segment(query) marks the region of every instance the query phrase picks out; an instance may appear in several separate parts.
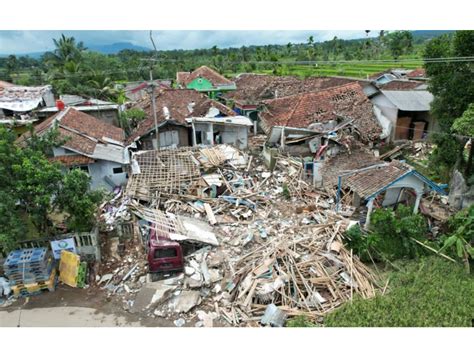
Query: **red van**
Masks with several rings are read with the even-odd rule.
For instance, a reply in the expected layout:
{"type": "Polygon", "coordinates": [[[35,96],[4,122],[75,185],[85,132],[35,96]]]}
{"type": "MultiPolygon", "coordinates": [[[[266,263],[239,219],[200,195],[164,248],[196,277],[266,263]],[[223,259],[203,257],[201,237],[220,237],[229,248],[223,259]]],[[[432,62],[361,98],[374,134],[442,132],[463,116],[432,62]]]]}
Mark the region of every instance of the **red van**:
{"type": "Polygon", "coordinates": [[[182,271],[184,268],[184,260],[182,247],[178,242],[171,240],[168,236],[161,233],[157,233],[153,227],[150,231],[148,242],[148,267],[150,273],[165,273],[182,271]]]}

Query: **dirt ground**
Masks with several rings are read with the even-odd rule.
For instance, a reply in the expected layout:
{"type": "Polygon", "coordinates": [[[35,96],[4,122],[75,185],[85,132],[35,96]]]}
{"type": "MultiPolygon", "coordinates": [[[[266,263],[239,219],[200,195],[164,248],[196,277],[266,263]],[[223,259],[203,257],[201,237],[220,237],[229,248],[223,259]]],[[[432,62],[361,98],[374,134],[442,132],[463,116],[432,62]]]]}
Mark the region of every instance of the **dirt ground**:
{"type": "MultiPolygon", "coordinates": [[[[97,288],[78,289],[59,284],[54,292],[45,291],[38,295],[27,298],[20,298],[9,306],[0,308],[0,319],[4,311],[8,313],[21,310],[44,309],[59,307],[75,309],[76,307],[93,308],[96,314],[110,315],[124,321],[116,322],[118,326],[129,326],[136,325],[148,327],[175,327],[172,321],[157,317],[143,317],[138,314],[132,314],[124,310],[122,305],[116,300],[107,297],[104,291],[97,288]]],[[[64,315],[68,317],[75,317],[75,312],[68,312],[66,311],[64,315]]],[[[186,324],[183,326],[194,326],[191,324],[186,324]]],[[[78,324],[83,324],[78,320],[78,324]]]]}

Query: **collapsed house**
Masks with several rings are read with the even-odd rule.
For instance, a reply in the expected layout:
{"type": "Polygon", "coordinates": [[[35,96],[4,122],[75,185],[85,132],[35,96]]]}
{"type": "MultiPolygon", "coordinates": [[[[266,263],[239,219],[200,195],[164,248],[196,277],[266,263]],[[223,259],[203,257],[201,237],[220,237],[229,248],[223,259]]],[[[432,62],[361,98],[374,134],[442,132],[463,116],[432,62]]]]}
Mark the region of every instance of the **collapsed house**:
{"type": "MultiPolygon", "coordinates": [[[[129,155],[124,143],[124,130],[101,121],[94,117],[79,111],[71,107],[68,107],[35,126],[34,133],[40,136],[57,127],[60,139],[65,141],[61,146],[53,148],[53,155],[50,160],[60,163],[64,169],[78,168],[88,173],[91,178],[91,189],[103,188],[111,190],[126,183],[127,177],[126,167],[129,163],[129,155]]],[[[31,137],[28,131],[16,140],[19,144],[23,144],[31,137]]]]}
{"type": "Polygon", "coordinates": [[[258,114],[262,101],[290,96],[304,93],[321,91],[329,88],[346,84],[357,82],[363,87],[363,91],[369,96],[376,92],[376,88],[371,85],[369,81],[362,80],[343,77],[311,77],[302,79],[292,76],[276,76],[272,75],[243,73],[238,75],[235,79],[237,90],[226,93],[221,97],[230,105],[232,105],[237,113],[247,116],[255,122],[258,122],[258,114]]]}
{"type": "Polygon", "coordinates": [[[206,66],[202,66],[191,72],[177,72],[176,81],[180,88],[192,89],[206,94],[212,98],[218,98],[222,93],[236,89],[236,84],[214,70],[206,66]]]}
{"type": "MultiPolygon", "coordinates": [[[[232,144],[240,148],[245,148],[247,144],[247,137],[249,129],[252,125],[245,117],[237,116],[236,113],[221,103],[211,99],[194,90],[184,89],[172,89],[168,90],[162,90],[155,96],[156,102],[158,137],[158,144],[160,148],[184,147],[194,145],[212,145],[216,143],[223,143],[232,144]]],[[[139,124],[137,128],[127,140],[131,143],[135,143],[138,149],[156,149],[156,142],[155,125],[150,99],[137,104],[135,107],[143,109],[146,113],[147,118],[139,124]]]]}
{"type": "Polygon", "coordinates": [[[20,86],[2,81],[0,84],[0,124],[7,125],[13,127],[14,131],[19,135],[27,130],[27,125],[38,120],[32,112],[42,107],[50,107],[55,105],[54,97],[51,85],[34,87],[20,86]]]}

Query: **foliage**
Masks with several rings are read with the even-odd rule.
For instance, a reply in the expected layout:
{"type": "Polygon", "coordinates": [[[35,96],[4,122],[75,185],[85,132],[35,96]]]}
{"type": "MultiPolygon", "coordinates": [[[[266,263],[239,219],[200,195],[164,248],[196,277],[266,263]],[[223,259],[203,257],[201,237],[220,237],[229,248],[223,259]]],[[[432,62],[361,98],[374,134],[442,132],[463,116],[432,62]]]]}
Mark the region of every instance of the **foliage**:
{"type": "MultiPolygon", "coordinates": [[[[438,147],[432,157],[432,168],[438,171],[438,175],[446,175],[445,169],[449,171],[457,164],[463,164],[462,149],[465,141],[457,141],[455,137],[450,135],[452,126],[455,119],[462,116],[470,104],[474,102],[474,76],[473,63],[466,61],[440,61],[425,63],[426,72],[430,78],[429,85],[430,92],[435,96],[431,106],[431,112],[439,121],[442,132],[443,138],[439,135],[433,138],[438,147]]],[[[441,58],[474,56],[473,44],[474,40],[474,31],[456,31],[453,37],[445,35],[434,39],[427,43],[424,53],[424,58],[441,58]]]]}
{"type": "Polygon", "coordinates": [[[68,215],[66,222],[69,229],[83,232],[91,230],[94,224],[97,207],[102,200],[104,196],[101,191],[89,191],[90,176],[84,172],[78,169],[74,169],[65,175],[55,203],[61,211],[66,212],[68,215]]]}
{"type": "Polygon", "coordinates": [[[387,260],[391,261],[406,258],[414,258],[420,253],[420,249],[412,239],[420,239],[427,233],[427,227],[422,215],[412,213],[412,209],[403,205],[399,205],[396,211],[389,209],[376,209],[371,216],[371,225],[368,233],[363,233],[358,226],[352,228],[346,233],[346,237],[348,245],[363,261],[376,260],[387,260]]]}
{"type": "Polygon", "coordinates": [[[46,154],[54,146],[58,144],[58,137],[56,132],[52,131],[39,137],[33,135],[22,149],[15,141],[15,135],[4,127],[0,127],[0,178],[2,182],[0,186],[0,248],[10,249],[18,240],[36,238],[29,232],[27,226],[33,223],[36,233],[43,237],[53,232],[52,223],[48,217],[56,205],[60,205],[60,212],[67,212],[70,216],[68,226],[73,230],[81,230],[89,226],[92,220],[91,213],[93,214],[99,201],[99,194],[95,192],[89,192],[89,178],[76,172],[62,173],[59,165],[49,161],[46,154]]]}
{"type": "Polygon", "coordinates": [[[389,48],[392,55],[395,59],[399,58],[401,55],[409,53],[413,50],[413,34],[409,31],[397,31],[388,34],[385,39],[388,43],[389,48]]]}
{"type": "Polygon", "coordinates": [[[438,257],[432,256],[420,261],[411,261],[402,266],[402,271],[389,273],[389,292],[384,295],[378,295],[374,298],[365,300],[357,298],[329,314],[325,320],[325,325],[332,327],[470,327],[474,310],[474,276],[464,273],[462,267],[438,257]]]}
{"type": "Polygon", "coordinates": [[[439,252],[451,252],[451,255],[460,259],[464,262],[467,272],[470,272],[470,262],[472,262],[474,258],[474,249],[472,245],[474,244],[474,204],[469,207],[460,211],[450,218],[449,223],[449,227],[452,232],[443,239],[443,245],[439,252]]]}
{"type": "MultiPolygon", "coordinates": [[[[457,133],[474,138],[474,103],[471,103],[461,117],[457,118],[454,122],[452,126],[452,130],[457,133]]],[[[467,161],[466,165],[465,176],[469,178],[471,175],[471,171],[472,163],[474,152],[474,144],[471,144],[467,161]]]]}
{"type": "Polygon", "coordinates": [[[140,122],[144,120],[146,117],[146,115],[144,111],[140,109],[136,108],[132,108],[132,109],[127,110],[120,113],[120,119],[119,117],[120,125],[126,132],[128,134],[136,128],[140,122]]]}
{"type": "Polygon", "coordinates": [[[286,327],[295,327],[299,328],[304,327],[317,327],[318,325],[313,322],[306,317],[302,315],[298,316],[297,316],[291,319],[286,322],[286,327]]]}
{"type": "Polygon", "coordinates": [[[283,183],[282,188],[282,196],[286,199],[290,199],[291,197],[291,193],[290,193],[288,185],[285,183],[283,183]]]}

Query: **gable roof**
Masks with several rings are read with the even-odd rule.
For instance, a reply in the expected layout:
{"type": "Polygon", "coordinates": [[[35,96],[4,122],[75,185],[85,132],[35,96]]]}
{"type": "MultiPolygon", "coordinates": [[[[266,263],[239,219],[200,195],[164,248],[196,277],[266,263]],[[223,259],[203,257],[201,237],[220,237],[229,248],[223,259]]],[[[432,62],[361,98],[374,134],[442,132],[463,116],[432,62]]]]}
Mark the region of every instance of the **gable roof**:
{"type": "Polygon", "coordinates": [[[391,162],[373,166],[350,175],[343,179],[344,180],[343,184],[345,185],[364,199],[369,199],[384,191],[398,181],[410,175],[413,175],[422,181],[431,188],[439,193],[446,194],[441,187],[418,172],[412,167],[409,165],[400,161],[395,160],[391,162]]]}
{"type": "MultiPolygon", "coordinates": [[[[116,145],[122,146],[124,142],[124,131],[120,128],[114,126],[87,114],[79,111],[71,107],[61,111],[45,120],[34,127],[34,131],[38,136],[53,128],[57,123],[60,138],[65,139],[64,147],[81,154],[94,158],[94,157],[107,160],[107,157],[100,152],[100,157],[95,153],[102,149],[99,145],[111,146],[116,145]]],[[[29,131],[21,136],[17,139],[18,144],[22,144],[31,136],[29,131]]],[[[118,158],[111,157],[111,161],[116,161],[118,158]]]]}
{"type": "Polygon", "coordinates": [[[429,91],[423,90],[405,90],[401,91],[389,90],[381,90],[381,93],[394,105],[400,110],[407,111],[430,111],[430,105],[433,100],[433,95],[429,91]]]}
{"type": "MultiPolygon", "coordinates": [[[[170,115],[169,119],[178,124],[186,125],[187,123],[185,119],[189,117],[204,117],[208,112],[211,107],[217,108],[224,116],[236,116],[235,112],[226,106],[214,100],[210,99],[205,95],[194,90],[188,89],[165,89],[159,91],[155,97],[155,101],[158,124],[167,120],[164,114],[164,107],[167,107],[170,115]]],[[[133,142],[154,129],[154,121],[150,98],[149,98],[138,103],[135,107],[143,109],[145,111],[147,118],[141,122],[127,140],[129,142],[133,142]]]]}
{"type": "Polygon", "coordinates": [[[197,78],[201,77],[206,79],[211,82],[215,86],[227,85],[231,85],[234,83],[225,77],[214,70],[206,66],[202,66],[191,72],[177,72],[177,84],[185,86],[187,85],[197,78]]]}
{"type": "Polygon", "coordinates": [[[320,91],[329,88],[355,82],[363,83],[365,81],[342,77],[311,77],[302,79],[292,76],[277,76],[262,74],[244,73],[237,76],[235,80],[237,88],[235,91],[225,93],[223,97],[242,105],[258,105],[261,101],[271,99],[285,97],[303,93],[320,91]]]}
{"type": "Polygon", "coordinates": [[[362,140],[366,141],[378,138],[382,132],[382,130],[374,114],[372,104],[365,95],[361,87],[358,83],[350,83],[345,85],[335,87],[317,92],[313,92],[295,95],[277,99],[262,101],[266,108],[260,115],[262,127],[265,131],[269,131],[272,126],[284,126],[300,128],[306,128],[312,123],[329,121],[334,120],[338,121],[342,119],[347,120],[353,120],[353,125],[360,131],[362,140]]]}

